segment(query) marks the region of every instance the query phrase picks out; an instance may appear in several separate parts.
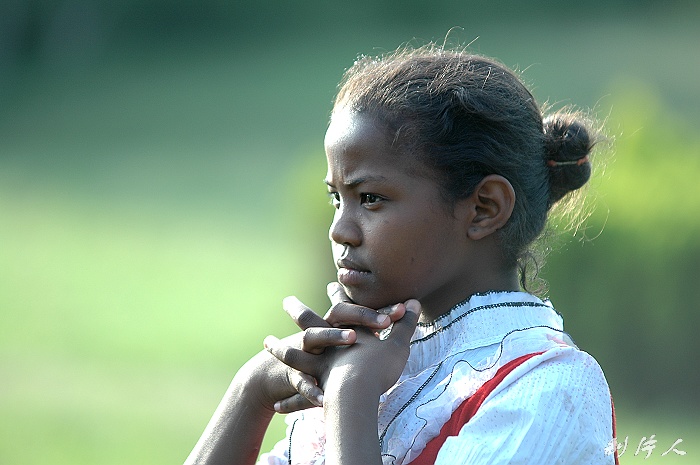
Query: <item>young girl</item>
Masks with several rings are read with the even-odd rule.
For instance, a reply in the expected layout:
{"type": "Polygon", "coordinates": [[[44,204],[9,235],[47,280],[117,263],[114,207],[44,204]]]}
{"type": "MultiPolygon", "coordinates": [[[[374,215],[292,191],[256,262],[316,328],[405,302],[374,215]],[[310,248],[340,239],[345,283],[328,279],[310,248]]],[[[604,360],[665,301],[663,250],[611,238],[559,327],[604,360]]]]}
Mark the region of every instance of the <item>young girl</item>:
{"type": "Polygon", "coordinates": [[[254,464],[265,431],[274,412],[289,412],[287,437],[259,461],[264,464],[506,464],[518,463],[608,464],[617,462],[612,401],[604,375],[593,357],[579,350],[563,331],[562,320],[550,303],[526,292],[531,243],[542,233],[550,208],[567,194],[585,184],[591,173],[589,154],[597,138],[593,128],[578,115],[561,112],[545,117],[533,98],[515,74],[493,60],[431,45],[375,58],[362,58],[347,71],[337,96],[325,140],[328,169],[326,179],[335,214],[329,233],[339,281],[328,286],[332,307],[323,319],[292,297],[283,306],[303,331],[280,341],[267,337],[264,350],[240,369],[187,463],[254,464]]]}

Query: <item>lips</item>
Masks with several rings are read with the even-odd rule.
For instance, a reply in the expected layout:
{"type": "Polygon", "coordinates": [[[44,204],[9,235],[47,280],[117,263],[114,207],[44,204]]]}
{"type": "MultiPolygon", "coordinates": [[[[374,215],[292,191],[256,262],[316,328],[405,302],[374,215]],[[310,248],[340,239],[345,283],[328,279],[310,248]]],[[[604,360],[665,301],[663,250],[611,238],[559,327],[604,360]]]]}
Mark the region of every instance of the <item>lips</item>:
{"type": "Polygon", "coordinates": [[[337,276],[339,283],[345,286],[356,286],[360,285],[368,279],[370,275],[370,271],[358,264],[348,259],[342,259],[335,262],[338,269],[337,276]]]}

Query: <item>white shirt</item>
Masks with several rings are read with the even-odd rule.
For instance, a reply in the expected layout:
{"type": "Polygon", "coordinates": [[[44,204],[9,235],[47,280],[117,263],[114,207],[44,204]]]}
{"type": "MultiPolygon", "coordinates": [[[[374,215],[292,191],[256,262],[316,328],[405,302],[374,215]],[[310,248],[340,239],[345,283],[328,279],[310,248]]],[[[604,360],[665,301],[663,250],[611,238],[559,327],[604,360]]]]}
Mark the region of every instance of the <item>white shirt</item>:
{"type": "MultiPolygon", "coordinates": [[[[513,370],[485,400],[476,414],[461,430],[458,436],[448,438],[442,447],[435,463],[440,465],[520,463],[613,464],[614,460],[610,446],[612,439],[612,409],[609,390],[601,369],[591,356],[579,350],[563,331],[562,320],[549,303],[523,292],[493,292],[473,296],[430,324],[419,324],[412,339],[409,359],[399,381],[381,397],[378,415],[378,431],[384,464],[404,465],[416,458],[428,442],[435,437],[454,411],[505,364],[523,355],[540,352],[513,370]]],[[[259,464],[291,464],[324,464],[325,435],[322,409],[316,408],[287,415],[287,437],[275,446],[272,452],[261,456],[259,464]]]]}

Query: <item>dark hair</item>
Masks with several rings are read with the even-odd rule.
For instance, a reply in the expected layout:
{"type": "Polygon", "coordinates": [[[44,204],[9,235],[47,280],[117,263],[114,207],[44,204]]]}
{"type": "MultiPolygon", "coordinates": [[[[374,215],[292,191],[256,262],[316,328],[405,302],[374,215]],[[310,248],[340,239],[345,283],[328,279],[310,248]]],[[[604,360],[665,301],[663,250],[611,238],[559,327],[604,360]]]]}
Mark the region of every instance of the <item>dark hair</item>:
{"type": "Polygon", "coordinates": [[[415,153],[424,164],[430,167],[447,201],[454,202],[471,194],[478,183],[489,174],[503,175],[513,185],[517,200],[511,218],[499,232],[506,261],[520,268],[522,285],[526,288],[527,258],[531,256],[530,246],[543,231],[550,208],[566,194],[583,186],[590,177],[591,168],[588,155],[597,139],[596,132],[588,121],[578,114],[563,110],[544,118],[541,110],[530,92],[515,73],[495,60],[457,50],[448,50],[432,44],[415,49],[404,49],[379,57],[361,57],[344,75],[335,103],[335,108],[345,107],[370,114],[385,124],[394,135],[394,145],[403,153],[415,153]]]}

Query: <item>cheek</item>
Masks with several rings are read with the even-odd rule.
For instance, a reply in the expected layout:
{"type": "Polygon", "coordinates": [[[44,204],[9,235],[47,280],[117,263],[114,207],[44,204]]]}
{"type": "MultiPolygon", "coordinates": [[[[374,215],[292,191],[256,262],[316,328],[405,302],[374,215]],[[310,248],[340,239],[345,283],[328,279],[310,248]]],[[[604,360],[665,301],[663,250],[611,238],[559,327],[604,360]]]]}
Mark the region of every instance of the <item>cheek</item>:
{"type": "Polygon", "coordinates": [[[425,274],[430,272],[433,266],[434,258],[434,252],[429,246],[433,244],[425,244],[425,238],[420,235],[412,234],[410,231],[403,234],[394,235],[391,240],[385,243],[378,254],[382,262],[383,267],[386,273],[392,277],[394,285],[403,286],[409,286],[413,287],[425,274]]]}
{"type": "Polygon", "coordinates": [[[403,281],[405,285],[413,286],[417,282],[438,270],[443,262],[454,254],[454,225],[450,222],[445,221],[443,217],[433,214],[419,215],[411,214],[391,221],[387,220],[366,230],[365,241],[366,245],[370,246],[376,264],[380,265],[384,275],[396,281],[389,284],[401,286],[403,281]]]}
{"type": "Polygon", "coordinates": [[[443,230],[428,226],[413,234],[408,239],[411,243],[406,245],[405,252],[405,263],[413,269],[413,273],[423,276],[429,275],[439,271],[441,267],[446,265],[446,262],[450,261],[456,252],[453,238],[443,230]]]}

